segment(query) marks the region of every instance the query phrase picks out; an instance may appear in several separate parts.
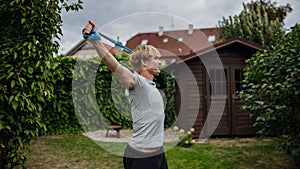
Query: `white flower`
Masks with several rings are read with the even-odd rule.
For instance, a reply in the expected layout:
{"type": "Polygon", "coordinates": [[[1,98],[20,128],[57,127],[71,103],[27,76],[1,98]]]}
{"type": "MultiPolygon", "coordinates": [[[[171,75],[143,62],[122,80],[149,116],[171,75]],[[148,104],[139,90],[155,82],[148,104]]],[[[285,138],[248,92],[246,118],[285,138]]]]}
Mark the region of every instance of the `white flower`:
{"type": "Polygon", "coordinates": [[[187,140],[183,143],[188,144],[189,144],[189,140],[188,142],[187,140]]]}
{"type": "Polygon", "coordinates": [[[176,126],[174,126],[173,130],[176,131],[178,131],[180,129],[176,126]]]}
{"type": "Polygon", "coordinates": [[[195,130],[194,128],[190,128],[190,132],[192,133],[196,131],[195,130]]]}
{"type": "Polygon", "coordinates": [[[180,129],[179,132],[180,133],[185,133],[184,129],[180,129]]]}
{"type": "Polygon", "coordinates": [[[195,143],[197,142],[193,139],[192,141],[191,139],[191,143],[195,143]]]}
{"type": "Polygon", "coordinates": [[[190,134],[188,135],[192,134],[191,131],[188,131],[187,134],[190,134]]]}

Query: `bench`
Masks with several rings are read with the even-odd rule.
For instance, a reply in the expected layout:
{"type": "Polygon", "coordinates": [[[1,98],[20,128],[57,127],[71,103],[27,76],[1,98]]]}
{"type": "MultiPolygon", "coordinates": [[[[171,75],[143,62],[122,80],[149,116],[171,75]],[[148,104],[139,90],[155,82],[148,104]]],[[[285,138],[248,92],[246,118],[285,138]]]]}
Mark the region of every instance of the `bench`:
{"type": "Polygon", "coordinates": [[[116,132],[116,137],[119,138],[120,136],[120,130],[124,128],[123,127],[122,125],[109,125],[105,127],[107,129],[106,136],[107,137],[108,137],[109,131],[110,130],[115,130],[116,132]]]}

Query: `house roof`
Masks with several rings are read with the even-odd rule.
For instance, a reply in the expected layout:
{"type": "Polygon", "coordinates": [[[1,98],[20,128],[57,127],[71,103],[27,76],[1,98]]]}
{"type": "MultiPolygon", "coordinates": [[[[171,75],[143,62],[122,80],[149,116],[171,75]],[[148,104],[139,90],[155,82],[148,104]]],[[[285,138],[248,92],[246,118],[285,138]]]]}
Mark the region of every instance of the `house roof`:
{"type": "Polygon", "coordinates": [[[136,48],[138,45],[145,44],[150,44],[160,50],[162,56],[185,56],[191,54],[196,51],[198,51],[202,49],[212,45],[212,43],[217,43],[219,40],[219,35],[218,28],[205,28],[203,29],[196,29],[180,30],[164,31],[160,32],[140,33],[134,36],[126,42],[126,46],[132,49],[136,48]]]}
{"type": "MultiPolygon", "coordinates": [[[[96,56],[98,55],[91,44],[87,43],[87,40],[83,39],[79,42],[73,47],[64,54],[67,56],[80,57],[87,58],[91,57],[96,56]]],[[[105,43],[103,43],[103,44],[110,53],[115,54],[114,47],[113,47],[105,43]]]]}

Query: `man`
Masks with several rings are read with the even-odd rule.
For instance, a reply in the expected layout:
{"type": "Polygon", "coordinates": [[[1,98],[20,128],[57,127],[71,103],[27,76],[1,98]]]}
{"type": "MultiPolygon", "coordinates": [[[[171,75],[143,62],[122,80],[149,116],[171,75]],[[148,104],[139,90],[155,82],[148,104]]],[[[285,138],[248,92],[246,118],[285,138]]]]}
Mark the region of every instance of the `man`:
{"type": "MultiPolygon", "coordinates": [[[[102,57],[102,61],[115,75],[122,83],[126,88],[126,94],[131,105],[131,111],[133,123],[133,133],[124,153],[123,162],[125,169],[167,169],[168,167],[163,147],[164,127],[164,107],[163,100],[153,81],[155,75],[160,74],[160,65],[161,63],[159,59],[160,55],[159,51],[155,48],[153,46],[147,45],[137,47],[134,52],[130,56],[130,61],[136,73],[133,73],[119,63],[107,50],[100,41],[96,41],[90,40],[96,50],[98,55],[102,57]]],[[[90,34],[93,29],[98,29],[96,25],[91,21],[89,21],[84,28],[84,35],[90,34]]]]}

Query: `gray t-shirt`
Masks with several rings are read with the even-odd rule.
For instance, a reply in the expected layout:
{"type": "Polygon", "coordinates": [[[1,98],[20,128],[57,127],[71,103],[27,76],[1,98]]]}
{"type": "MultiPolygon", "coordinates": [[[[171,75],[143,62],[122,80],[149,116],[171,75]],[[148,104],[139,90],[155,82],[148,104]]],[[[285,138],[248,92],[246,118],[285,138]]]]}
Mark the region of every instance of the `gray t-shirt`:
{"type": "Polygon", "coordinates": [[[133,133],[131,138],[128,144],[133,147],[142,148],[154,148],[159,147],[163,145],[164,129],[164,117],[165,119],[164,110],[164,105],[162,97],[156,86],[154,82],[143,77],[135,73],[135,84],[133,89],[126,90],[126,94],[131,105],[131,112],[133,123],[133,133]]]}

